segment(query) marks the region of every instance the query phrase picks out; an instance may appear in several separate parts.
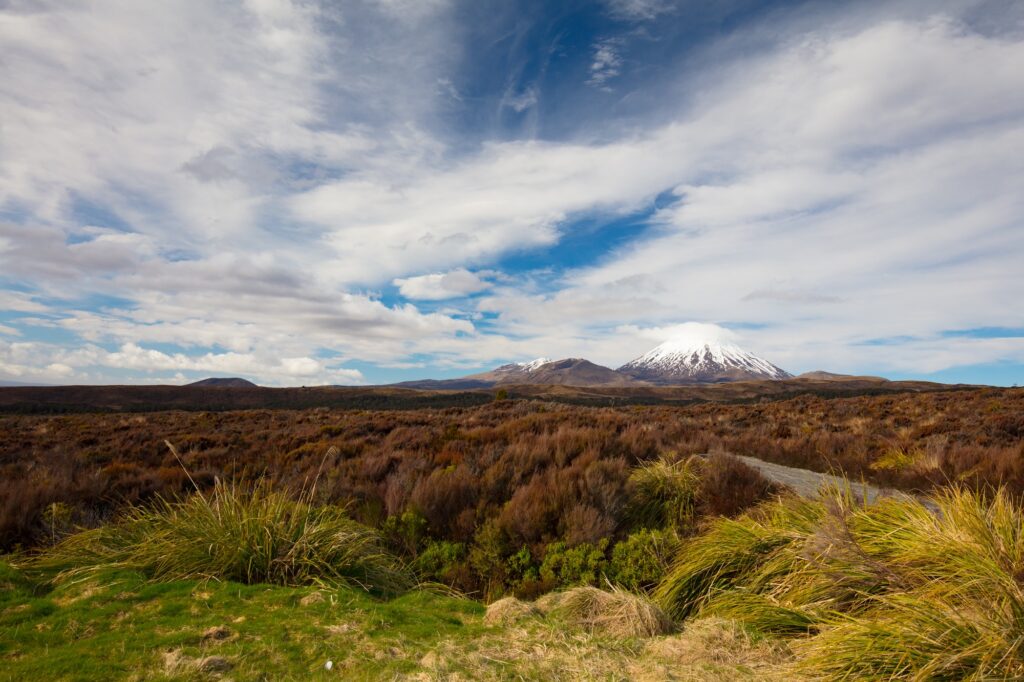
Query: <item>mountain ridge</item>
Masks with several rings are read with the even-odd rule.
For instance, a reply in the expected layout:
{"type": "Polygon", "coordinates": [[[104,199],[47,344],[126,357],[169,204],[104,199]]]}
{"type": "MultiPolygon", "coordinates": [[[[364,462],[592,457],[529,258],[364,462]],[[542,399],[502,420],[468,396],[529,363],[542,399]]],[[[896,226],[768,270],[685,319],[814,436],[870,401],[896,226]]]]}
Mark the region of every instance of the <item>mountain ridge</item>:
{"type": "Polygon", "coordinates": [[[602,366],[583,358],[568,358],[553,360],[543,357],[528,361],[505,364],[490,370],[452,379],[442,380],[427,379],[402,382],[394,385],[398,387],[435,390],[474,388],[515,385],[539,385],[593,387],[630,387],[682,385],[757,380],[777,380],[793,378],[791,374],[762,358],[746,351],[731,343],[698,339],[675,339],[661,344],[617,369],[602,366]]]}

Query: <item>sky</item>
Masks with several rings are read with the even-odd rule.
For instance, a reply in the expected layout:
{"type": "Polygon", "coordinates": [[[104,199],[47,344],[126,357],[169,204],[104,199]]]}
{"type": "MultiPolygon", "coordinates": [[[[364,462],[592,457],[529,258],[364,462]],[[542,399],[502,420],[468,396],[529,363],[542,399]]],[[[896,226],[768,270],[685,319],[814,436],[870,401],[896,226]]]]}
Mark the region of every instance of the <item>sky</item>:
{"type": "Polygon", "coordinates": [[[512,361],[580,356],[615,368],[695,323],[709,326],[792,373],[816,370],[1001,385],[1024,384],[1024,3],[1007,0],[900,0],[886,1],[624,0],[545,2],[541,0],[149,1],[6,0],[0,3],[0,381],[43,384],[182,383],[209,376],[242,376],[266,385],[368,384],[458,376],[512,361]]]}

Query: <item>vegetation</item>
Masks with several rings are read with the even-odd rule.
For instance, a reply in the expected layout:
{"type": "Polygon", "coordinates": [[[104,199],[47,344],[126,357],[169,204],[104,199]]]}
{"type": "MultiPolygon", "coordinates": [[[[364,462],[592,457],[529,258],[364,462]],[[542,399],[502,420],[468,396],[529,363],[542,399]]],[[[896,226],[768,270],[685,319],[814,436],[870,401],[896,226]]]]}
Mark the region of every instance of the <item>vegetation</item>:
{"type": "Polygon", "coordinates": [[[396,558],[385,551],[374,531],[348,518],[343,509],[332,506],[315,506],[305,499],[295,500],[272,490],[264,480],[247,492],[218,481],[210,495],[197,493],[180,502],[157,501],[153,506],[132,508],[116,523],[72,535],[26,564],[29,570],[39,573],[56,573],[58,583],[113,569],[136,571],[155,580],[211,579],[236,581],[244,584],[313,585],[359,587],[375,593],[394,594],[410,589],[413,579],[396,558]]]}
{"type": "MultiPolygon", "coordinates": [[[[1024,509],[1003,489],[984,494],[956,486],[937,492],[929,501],[889,497],[870,505],[859,501],[851,488],[831,491],[821,499],[776,498],[736,518],[718,517],[702,531],[677,541],[674,561],[653,592],[656,605],[636,591],[615,587],[578,586],[548,593],[530,603],[507,596],[485,609],[469,600],[409,586],[402,564],[335,508],[293,501],[260,485],[249,493],[218,484],[212,494],[131,512],[113,526],[81,532],[31,556],[0,564],[0,655],[11,675],[69,679],[206,679],[229,673],[236,679],[303,678],[337,672],[358,680],[406,676],[545,679],[641,678],[662,679],[842,679],[1007,680],[1024,677],[1024,509]]],[[[600,546],[548,547],[554,563],[581,573],[596,562],[600,546]]],[[[435,543],[420,555],[434,568],[458,562],[457,544],[435,543]]],[[[629,554],[675,530],[640,530],[620,545],[629,554]]],[[[607,579],[614,561],[595,572],[607,579]]]]}
{"type": "Polygon", "coordinates": [[[830,679],[912,679],[973,680],[1020,679],[1024,674],[1024,592],[1019,578],[1024,574],[1024,512],[1004,489],[985,495],[955,486],[935,494],[932,507],[912,499],[887,499],[872,505],[857,504],[849,491],[834,491],[823,501],[788,499],[772,502],[741,518],[717,520],[708,532],[683,544],[676,563],[656,592],[659,602],[677,619],[713,615],[732,619],[761,634],[795,637],[798,669],[830,679]]]}
{"type": "MultiPolygon", "coordinates": [[[[817,471],[844,471],[851,479],[922,492],[952,481],[977,489],[1002,485],[1015,494],[1024,494],[1024,389],[988,389],[826,399],[810,396],[753,404],[706,404],[681,407],[587,408],[510,399],[467,408],[378,411],[329,409],[40,416],[0,415],[0,550],[45,544],[76,526],[99,526],[127,505],[187,494],[193,487],[163,444],[167,438],[179,448],[188,469],[203,491],[213,488],[214,479],[250,482],[265,476],[284,489],[300,491],[316,474],[330,446],[338,452],[326,462],[316,501],[349,505],[353,518],[379,529],[387,518],[415,511],[430,523],[424,531],[431,539],[469,543],[485,522],[499,515],[515,551],[527,543],[536,557],[545,543],[560,538],[592,543],[611,534],[624,535],[638,527],[626,504],[633,468],[666,453],[678,453],[673,462],[695,453],[732,452],[817,471]]],[[[735,498],[735,487],[726,495],[709,485],[705,505],[735,498]]],[[[697,514],[739,513],[711,506],[697,514]]]]}
{"type": "Polygon", "coordinates": [[[701,621],[683,632],[655,638],[619,637],[541,616],[488,625],[484,621],[485,607],[474,601],[417,589],[385,602],[374,599],[361,590],[255,585],[213,581],[152,582],[133,572],[110,573],[48,589],[31,583],[21,573],[0,561],[0,680],[208,680],[220,678],[239,680],[429,680],[440,679],[507,680],[678,679],[719,681],[785,679],[780,671],[787,660],[784,650],[755,640],[724,620],[701,621]]]}
{"type": "Polygon", "coordinates": [[[637,637],[650,637],[667,634],[673,630],[673,623],[661,609],[643,597],[620,589],[603,590],[585,585],[560,592],[549,593],[535,603],[540,612],[586,630],[603,632],[620,638],[637,637]]]}
{"type": "Polygon", "coordinates": [[[301,679],[339,673],[346,678],[595,679],[851,679],[988,680],[1024,678],[1024,431],[1018,428],[1024,393],[1006,390],[680,408],[599,409],[504,400],[473,408],[400,412],[245,412],[3,418],[0,434],[0,531],[10,555],[0,563],[0,679],[183,679],[301,679]],[[861,478],[929,494],[863,503],[851,485],[814,500],[791,497],[724,451],[729,450],[799,466],[814,452],[815,468],[844,467],[861,478]],[[165,447],[157,432],[181,446],[183,456],[165,447]]]}

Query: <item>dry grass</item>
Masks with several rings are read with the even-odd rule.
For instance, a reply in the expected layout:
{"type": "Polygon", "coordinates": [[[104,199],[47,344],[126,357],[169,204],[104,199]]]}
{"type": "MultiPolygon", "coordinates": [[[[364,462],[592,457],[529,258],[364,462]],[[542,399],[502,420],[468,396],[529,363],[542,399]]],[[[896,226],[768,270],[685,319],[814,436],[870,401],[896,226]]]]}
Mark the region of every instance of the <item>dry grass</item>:
{"type": "Polygon", "coordinates": [[[538,608],[527,602],[522,601],[514,597],[505,597],[494,602],[488,606],[484,618],[484,623],[488,625],[509,625],[541,614],[538,608]]]}
{"type": "Polygon", "coordinates": [[[591,632],[600,632],[611,636],[623,638],[650,637],[670,633],[673,628],[672,622],[660,608],[643,597],[617,588],[608,591],[588,586],[547,594],[536,602],[537,608],[547,616],[591,632]]]}
{"type": "Polygon", "coordinates": [[[800,678],[787,669],[792,657],[786,644],[770,639],[755,639],[735,621],[713,617],[688,622],[680,634],[652,640],[647,646],[641,659],[640,669],[646,674],[638,679],[670,679],[704,681],[723,681],[736,679],[745,675],[762,680],[795,680],[800,678]]]}
{"type": "Polygon", "coordinates": [[[406,679],[427,681],[478,680],[560,680],[576,682],[590,681],[689,682],[731,682],[737,680],[802,680],[788,668],[792,657],[785,645],[752,638],[733,622],[714,618],[695,621],[680,633],[646,639],[613,637],[602,633],[564,627],[541,620],[532,620],[467,641],[445,640],[420,660],[420,668],[406,679]]]}

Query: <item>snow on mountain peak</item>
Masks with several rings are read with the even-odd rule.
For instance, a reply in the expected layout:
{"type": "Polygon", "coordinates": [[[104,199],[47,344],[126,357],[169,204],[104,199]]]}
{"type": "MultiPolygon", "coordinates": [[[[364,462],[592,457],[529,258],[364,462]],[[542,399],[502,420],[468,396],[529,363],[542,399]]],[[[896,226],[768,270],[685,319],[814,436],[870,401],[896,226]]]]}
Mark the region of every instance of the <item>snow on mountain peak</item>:
{"type": "Polygon", "coordinates": [[[545,364],[552,362],[549,358],[542,357],[526,362],[518,362],[500,366],[495,371],[506,373],[512,372],[517,373],[530,373],[535,371],[545,364]]]}
{"type": "Polygon", "coordinates": [[[791,375],[764,359],[746,351],[720,335],[702,336],[687,334],[668,340],[618,369],[635,377],[655,381],[681,380],[704,381],[714,381],[734,379],[785,379],[791,375]]]}

